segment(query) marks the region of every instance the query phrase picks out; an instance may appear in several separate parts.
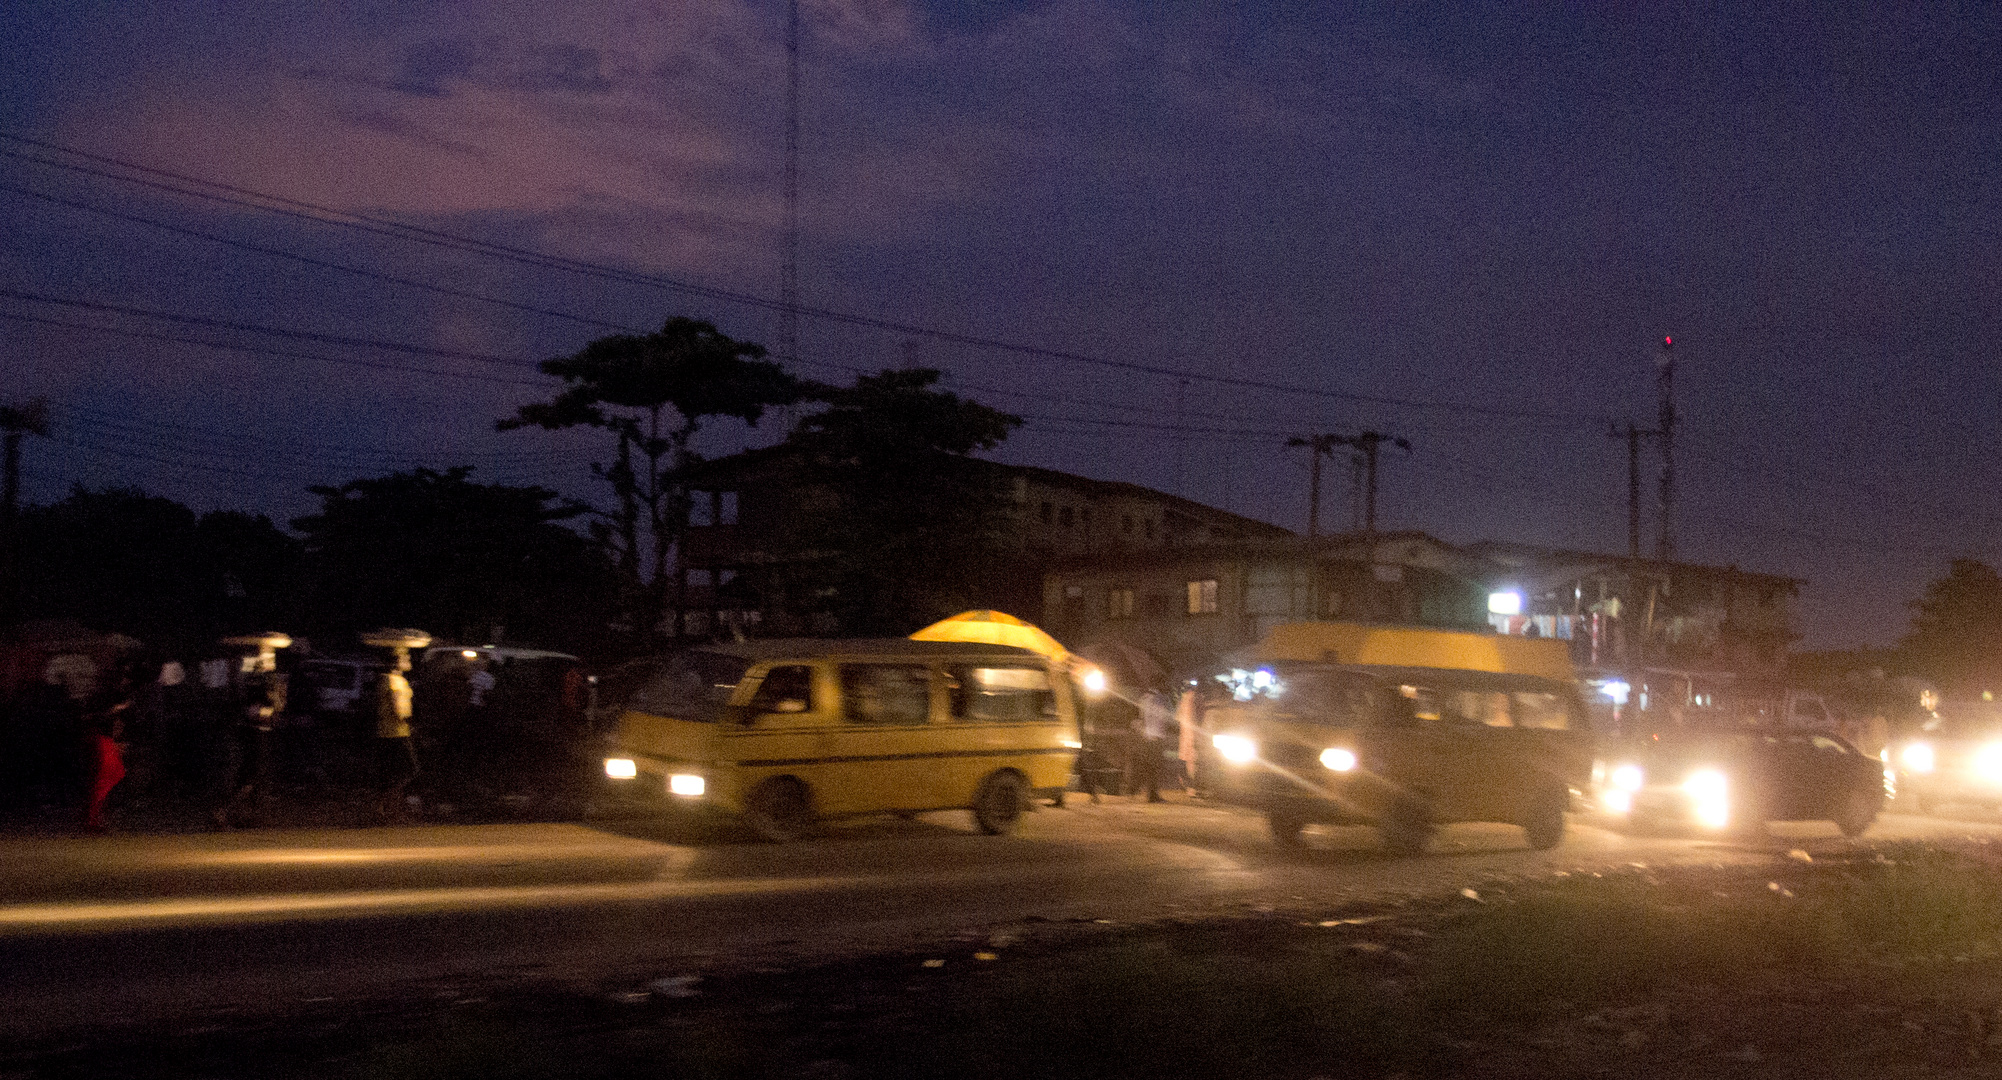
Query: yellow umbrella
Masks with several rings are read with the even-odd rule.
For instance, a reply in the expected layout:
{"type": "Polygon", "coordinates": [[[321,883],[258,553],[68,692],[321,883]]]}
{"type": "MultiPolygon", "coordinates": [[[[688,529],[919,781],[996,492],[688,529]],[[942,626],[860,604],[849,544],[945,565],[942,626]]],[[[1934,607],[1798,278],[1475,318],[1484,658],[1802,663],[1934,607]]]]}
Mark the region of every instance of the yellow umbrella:
{"type": "Polygon", "coordinates": [[[910,635],[911,639],[926,641],[950,641],[1013,646],[1030,649],[1059,664],[1069,663],[1070,654],[1063,646],[1043,630],[1021,619],[999,611],[977,610],[964,612],[933,624],[910,635]]]}

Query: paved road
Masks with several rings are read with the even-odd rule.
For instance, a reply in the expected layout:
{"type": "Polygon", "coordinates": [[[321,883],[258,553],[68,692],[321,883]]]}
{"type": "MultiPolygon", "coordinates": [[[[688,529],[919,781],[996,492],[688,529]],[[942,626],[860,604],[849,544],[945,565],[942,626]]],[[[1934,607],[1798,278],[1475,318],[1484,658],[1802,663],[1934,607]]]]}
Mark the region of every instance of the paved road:
{"type": "MultiPolygon", "coordinates": [[[[1781,825],[1760,843],[1624,835],[1579,818],[1556,850],[1530,852],[1514,827],[1469,825],[1446,828],[1427,857],[1400,860],[1381,854],[1369,829],[1310,830],[1304,850],[1276,849],[1256,814],[1215,806],[1107,801],[1030,814],[1015,837],[978,836],[961,813],[856,822],[804,843],[776,846],[726,840],[698,843],[644,822],[0,840],[0,1001],[0,1036],[119,1021],[187,1020],[315,1001],[479,992],[527,981],[612,988],[723,964],[765,963],[907,947],[961,933],[1042,920],[1133,921],[1275,910],[1330,911],[1347,905],[1455,891],[1497,878],[1647,865],[1757,863],[1796,849],[1822,854],[1851,846],[1829,825],[1781,825]]],[[[1864,840],[2002,835],[2002,821],[1885,815],[1864,840]]]]}

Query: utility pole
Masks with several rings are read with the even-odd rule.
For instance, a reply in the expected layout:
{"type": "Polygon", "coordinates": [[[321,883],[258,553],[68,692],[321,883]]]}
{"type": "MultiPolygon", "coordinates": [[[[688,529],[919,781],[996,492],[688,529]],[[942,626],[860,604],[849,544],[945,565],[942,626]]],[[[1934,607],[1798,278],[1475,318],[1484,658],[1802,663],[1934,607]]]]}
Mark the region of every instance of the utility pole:
{"type": "Polygon", "coordinates": [[[20,574],[18,520],[20,443],[26,434],[48,435],[47,402],[43,399],[35,399],[19,406],[0,406],[0,445],[4,445],[4,464],[0,464],[0,524],[0,622],[15,619],[20,574]]]}
{"type": "Polygon", "coordinates": [[[1364,456],[1359,453],[1351,453],[1350,458],[1350,528],[1352,532],[1361,532],[1363,527],[1364,456]]]}
{"type": "Polygon", "coordinates": [[[1286,444],[1290,447],[1310,447],[1312,452],[1310,470],[1310,491],[1308,523],[1308,535],[1310,539],[1317,537],[1319,524],[1322,459],[1324,455],[1331,455],[1336,446],[1346,444],[1342,437],[1332,434],[1315,435],[1289,438],[1286,444]]]}
{"type": "Polygon", "coordinates": [[[798,0],[788,0],[785,43],[787,79],[783,187],[784,234],[781,279],[781,348],[787,361],[796,362],[799,356],[798,315],[800,301],[798,286],[799,222],[798,166],[800,126],[800,74],[799,70],[800,20],[798,0]]]}
{"type": "Polygon", "coordinates": [[[1657,430],[1639,428],[1630,420],[1623,431],[1617,424],[1612,425],[1609,436],[1618,439],[1623,438],[1627,444],[1628,468],[1628,548],[1630,557],[1638,559],[1641,555],[1641,491],[1640,446],[1642,440],[1659,434],[1657,430]]]}
{"type": "Polygon", "coordinates": [[[1674,430],[1676,418],[1673,395],[1674,358],[1672,337],[1665,336],[1657,356],[1659,409],[1657,436],[1662,452],[1659,488],[1659,510],[1657,558],[1663,561],[1672,561],[1675,556],[1674,507],[1675,500],[1674,449],[1674,430]]]}
{"type": "Polygon", "coordinates": [[[1407,439],[1385,435],[1375,431],[1366,431],[1357,436],[1340,440],[1341,444],[1357,448],[1362,452],[1366,477],[1365,496],[1364,530],[1366,534],[1374,535],[1376,528],[1377,465],[1379,444],[1388,442],[1409,453],[1411,446],[1407,439]]]}

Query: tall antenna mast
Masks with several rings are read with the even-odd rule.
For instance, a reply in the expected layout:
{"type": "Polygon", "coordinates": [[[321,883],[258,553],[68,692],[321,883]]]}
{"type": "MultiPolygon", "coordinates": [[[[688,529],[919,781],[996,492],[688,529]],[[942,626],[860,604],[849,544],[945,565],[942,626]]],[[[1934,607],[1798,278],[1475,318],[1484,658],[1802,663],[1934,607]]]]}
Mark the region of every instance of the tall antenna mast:
{"type": "Polygon", "coordinates": [[[800,21],[798,0],[788,0],[786,39],[787,82],[783,187],[784,241],[781,280],[781,323],[780,342],[783,358],[796,361],[799,355],[798,312],[800,302],[798,284],[799,224],[798,166],[800,119],[800,76],[799,67],[800,21]]]}

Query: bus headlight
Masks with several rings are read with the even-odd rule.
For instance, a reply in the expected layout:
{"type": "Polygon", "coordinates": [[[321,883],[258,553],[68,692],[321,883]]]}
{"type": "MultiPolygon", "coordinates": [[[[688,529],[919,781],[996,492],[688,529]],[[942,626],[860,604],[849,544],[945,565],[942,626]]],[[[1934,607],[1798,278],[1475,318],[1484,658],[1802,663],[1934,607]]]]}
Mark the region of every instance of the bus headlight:
{"type": "Polygon", "coordinates": [[[632,759],[624,758],[606,758],[604,764],[605,774],[612,779],[634,779],[637,775],[636,762],[632,759]]]}
{"type": "Polygon", "coordinates": [[[1914,773],[1924,774],[1932,772],[1936,765],[1936,757],[1934,749],[1928,742],[1913,742],[1905,747],[1900,757],[1905,768],[1914,773]]]}
{"type": "Polygon", "coordinates": [[[1690,800],[1692,817],[1696,824],[1705,828],[1720,829],[1729,824],[1730,816],[1727,779],[1720,770],[1706,768],[1694,771],[1684,780],[1683,789],[1690,800]]]}
{"type": "Polygon", "coordinates": [[[1323,766],[1331,770],[1339,772],[1346,772],[1354,769],[1358,762],[1355,753],[1349,749],[1337,747],[1325,749],[1320,756],[1320,761],[1323,766]]]}
{"type": "Polygon", "coordinates": [[[1213,737],[1213,745],[1226,760],[1234,764],[1248,763],[1257,757],[1257,747],[1255,742],[1245,736],[1226,734],[1220,734],[1213,737]]]}
{"type": "Polygon", "coordinates": [[[668,786],[670,793],[677,796],[698,797],[705,793],[706,785],[704,777],[693,774],[674,774],[669,777],[668,786]]]}

